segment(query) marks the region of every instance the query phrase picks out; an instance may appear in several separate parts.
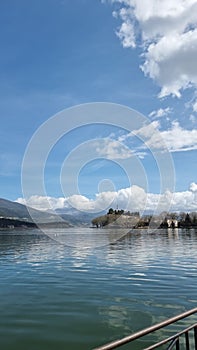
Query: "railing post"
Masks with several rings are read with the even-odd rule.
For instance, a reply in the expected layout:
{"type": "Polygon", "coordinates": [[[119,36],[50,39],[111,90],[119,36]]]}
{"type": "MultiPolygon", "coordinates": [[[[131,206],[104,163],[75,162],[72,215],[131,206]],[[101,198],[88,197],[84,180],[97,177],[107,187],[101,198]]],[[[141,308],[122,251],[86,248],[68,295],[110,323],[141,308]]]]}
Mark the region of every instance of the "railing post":
{"type": "Polygon", "coordinates": [[[194,329],[194,338],[195,346],[195,350],[197,350],[197,326],[195,326],[194,329]]]}
{"type": "Polygon", "coordinates": [[[189,340],[189,332],[187,332],[189,331],[185,332],[185,338],[186,350],[189,350],[190,349],[189,340]]]}
{"type": "Polygon", "coordinates": [[[180,348],[179,336],[176,341],[176,350],[179,350],[180,348]]]}
{"type": "Polygon", "coordinates": [[[176,338],[172,340],[171,341],[169,345],[168,344],[167,350],[172,350],[176,344],[177,340],[176,338]]]}

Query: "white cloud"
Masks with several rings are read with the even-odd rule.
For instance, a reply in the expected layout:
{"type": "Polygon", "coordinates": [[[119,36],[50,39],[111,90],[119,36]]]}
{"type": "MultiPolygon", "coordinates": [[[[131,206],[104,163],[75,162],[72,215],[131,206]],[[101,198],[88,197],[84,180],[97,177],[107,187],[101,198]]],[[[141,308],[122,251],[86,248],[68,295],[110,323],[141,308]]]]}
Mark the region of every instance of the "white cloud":
{"type": "Polygon", "coordinates": [[[64,208],[66,205],[66,199],[62,197],[56,198],[54,197],[34,195],[27,199],[21,198],[17,198],[16,202],[26,205],[39,210],[47,210],[60,208],[64,208]]]}
{"type": "Polygon", "coordinates": [[[62,198],[47,197],[35,195],[27,199],[19,198],[16,200],[18,203],[25,204],[36,209],[43,210],[55,209],[60,208],[70,208],[72,207],[82,211],[94,212],[94,211],[98,212],[112,206],[116,207],[117,205],[121,208],[125,209],[128,208],[134,210],[143,210],[145,205],[147,196],[144,190],[138,186],[134,185],[128,188],[122,189],[116,192],[108,191],[99,193],[95,195],[95,200],[91,199],[81,195],[73,195],[66,198],[62,198]]]}
{"type": "Polygon", "coordinates": [[[68,207],[72,207],[82,211],[84,210],[87,211],[91,211],[95,209],[94,206],[94,202],[86,197],[81,195],[73,195],[67,198],[66,199],[66,206],[68,207]]]}
{"type": "Polygon", "coordinates": [[[156,133],[156,134],[159,138],[159,133],[158,129],[160,126],[160,125],[159,121],[154,121],[150,123],[145,125],[139,129],[133,130],[133,131],[126,134],[120,136],[118,139],[119,142],[124,142],[129,139],[133,138],[134,136],[138,136],[144,140],[149,138],[156,133]]]}
{"type": "Polygon", "coordinates": [[[189,120],[193,123],[191,124],[195,124],[197,121],[196,115],[195,117],[192,113],[189,118],[189,120]]]}
{"type": "Polygon", "coordinates": [[[147,194],[142,188],[136,185],[117,191],[108,191],[99,193],[95,195],[95,200],[86,198],[86,197],[79,195],[74,195],[66,199],[67,205],[75,208],[82,211],[97,212],[104,210],[112,206],[116,208],[117,204],[119,208],[131,210],[136,210],[143,211],[145,207],[147,194]]]}
{"type": "Polygon", "coordinates": [[[170,129],[165,131],[161,131],[159,134],[155,133],[147,140],[146,145],[151,148],[160,149],[163,147],[163,141],[165,142],[167,149],[171,152],[184,151],[193,150],[197,149],[197,129],[190,130],[184,129],[181,127],[177,121],[174,121],[170,129]]]}
{"type": "Polygon", "coordinates": [[[160,98],[171,94],[180,98],[182,90],[192,86],[197,87],[197,72],[196,68],[197,46],[197,0],[113,0],[112,3],[120,3],[120,9],[116,11],[116,15],[121,19],[122,24],[116,33],[122,42],[123,47],[133,47],[140,45],[143,51],[144,62],[141,67],[145,75],[151,77],[161,87],[160,98]]]}
{"type": "Polygon", "coordinates": [[[155,134],[155,133],[158,134],[157,130],[160,126],[160,125],[159,121],[153,121],[153,122],[137,130],[134,130],[133,133],[134,134],[138,136],[145,138],[143,137],[148,138],[155,134]]]}
{"type": "Polygon", "coordinates": [[[21,198],[17,199],[16,202],[22,203],[37,209],[48,210],[46,209],[69,208],[73,207],[77,209],[88,212],[95,212],[95,213],[113,206],[115,209],[118,204],[118,208],[129,210],[131,211],[156,210],[162,211],[168,209],[172,211],[193,211],[197,210],[197,184],[193,182],[190,186],[189,190],[185,191],[172,193],[169,190],[162,194],[146,193],[144,189],[136,185],[113,192],[104,192],[96,194],[95,199],[89,199],[81,195],[76,195],[66,198],[43,197],[38,195],[32,196],[28,199],[25,200],[21,198]]]}
{"type": "MultiPolygon", "coordinates": [[[[197,149],[197,129],[194,128],[190,130],[182,128],[178,121],[173,121],[170,128],[166,130],[160,130],[160,122],[157,120],[155,120],[150,123],[144,126],[129,133],[119,136],[117,142],[116,140],[104,139],[104,142],[100,143],[98,148],[97,146],[97,151],[98,155],[106,158],[113,159],[127,159],[134,155],[143,158],[146,156],[145,149],[156,150],[165,150],[170,152],[189,151],[197,149]],[[134,145],[134,136],[140,137],[142,143],[140,146],[134,145]],[[132,152],[124,143],[130,141],[133,140],[132,152]]],[[[166,113],[170,113],[170,109],[160,109],[151,113],[153,115],[161,115],[166,113]]],[[[194,117],[192,120],[194,121],[194,117]]]]}
{"type": "Polygon", "coordinates": [[[127,159],[133,156],[134,153],[126,146],[120,142],[118,141],[107,138],[102,140],[101,140],[97,143],[96,141],[95,144],[95,148],[98,155],[98,156],[103,157],[109,159],[127,159]]]}
{"type": "Polygon", "coordinates": [[[158,130],[160,126],[159,121],[153,121],[153,122],[137,130],[135,130],[131,133],[121,136],[121,141],[125,141],[126,139],[131,138],[135,135],[140,137],[144,142],[140,149],[155,149],[162,150],[166,149],[170,152],[186,151],[193,150],[197,150],[197,129],[188,130],[181,127],[178,121],[172,122],[171,126],[168,130],[160,131],[158,130]]]}
{"type": "MultiPolygon", "coordinates": [[[[136,47],[135,40],[135,34],[133,25],[130,18],[130,14],[127,9],[122,8],[120,11],[119,15],[120,15],[123,21],[122,25],[120,27],[116,32],[117,35],[121,41],[124,48],[128,48],[130,47],[134,48],[136,47]]],[[[115,13],[112,14],[115,16],[115,13]]]]}
{"type": "Polygon", "coordinates": [[[169,107],[165,107],[167,108],[160,108],[157,110],[152,111],[149,115],[149,117],[154,118],[159,118],[168,116],[171,112],[172,114],[172,109],[169,107]]]}
{"type": "Polygon", "coordinates": [[[196,112],[197,112],[197,99],[193,102],[193,106],[191,107],[193,107],[193,111],[196,112]]]}
{"type": "Polygon", "coordinates": [[[141,67],[144,73],[149,76],[161,86],[160,97],[163,97],[171,94],[178,97],[181,97],[181,89],[185,89],[191,86],[197,86],[196,58],[197,54],[197,29],[183,34],[176,33],[172,35],[162,37],[155,43],[150,44],[145,55],[145,62],[141,67]]]}
{"type": "Polygon", "coordinates": [[[196,211],[197,209],[197,192],[196,192],[189,190],[188,191],[182,192],[175,192],[173,195],[172,201],[171,204],[172,209],[176,211],[196,211]]]}
{"type": "Polygon", "coordinates": [[[194,183],[191,183],[190,187],[190,191],[193,192],[197,192],[197,184],[193,182],[194,183]]]}

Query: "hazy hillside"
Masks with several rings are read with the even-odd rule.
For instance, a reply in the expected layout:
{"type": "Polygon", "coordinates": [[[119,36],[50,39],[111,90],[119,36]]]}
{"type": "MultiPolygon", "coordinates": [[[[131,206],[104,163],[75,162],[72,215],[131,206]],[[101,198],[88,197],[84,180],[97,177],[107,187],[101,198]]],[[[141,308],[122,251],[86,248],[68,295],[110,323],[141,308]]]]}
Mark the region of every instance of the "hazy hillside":
{"type": "MultiPolygon", "coordinates": [[[[26,206],[21,204],[4,199],[0,199],[0,217],[11,218],[26,220],[32,223],[32,219],[26,206]]],[[[57,215],[57,216],[53,214],[47,212],[43,212],[32,208],[29,208],[30,212],[31,212],[38,223],[43,223],[60,222],[61,218],[57,215]]]]}
{"type": "MultiPolygon", "coordinates": [[[[30,214],[28,209],[25,205],[14,202],[4,199],[0,199],[0,217],[7,218],[24,220],[32,223],[31,212],[37,223],[42,223],[51,224],[56,223],[63,224],[63,226],[69,225],[86,226],[91,226],[91,220],[95,217],[95,213],[88,213],[80,211],[76,209],[70,208],[57,209],[56,211],[57,215],[48,211],[45,212],[31,208],[29,206],[30,214]]],[[[102,212],[98,214],[102,215],[106,213],[102,212]]]]}
{"type": "MultiPolygon", "coordinates": [[[[57,209],[55,210],[58,215],[59,215],[65,220],[69,222],[74,225],[87,225],[87,226],[91,225],[91,222],[95,215],[95,213],[81,211],[74,208],[60,208],[62,209],[57,209]]],[[[103,215],[106,213],[104,212],[100,212],[96,214],[103,215]]]]}

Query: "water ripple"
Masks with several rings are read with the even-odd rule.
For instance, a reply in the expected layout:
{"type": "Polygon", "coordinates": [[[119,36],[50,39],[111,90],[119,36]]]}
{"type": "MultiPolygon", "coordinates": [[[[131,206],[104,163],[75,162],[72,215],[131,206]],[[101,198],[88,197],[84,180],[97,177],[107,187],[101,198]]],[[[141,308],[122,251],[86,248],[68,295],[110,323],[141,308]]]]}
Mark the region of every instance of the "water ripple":
{"type": "MultiPolygon", "coordinates": [[[[71,247],[59,244],[50,238],[35,231],[0,234],[0,305],[1,309],[0,324],[0,347],[6,350],[21,349],[19,350],[55,349],[89,349],[101,343],[124,335],[152,324],[196,306],[197,274],[197,236],[195,232],[176,231],[176,235],[171,231],[162,231],[151,233],[141,230],[126,235],[119,240],[99,248],[80,249],[80,245],[71,247]]],[[[92,233],[91,241],[95,236],[96,230],[90,230],[88,236],[92,233]]],[[[72,241],[72,230],[68,240],[72,241]]]]}

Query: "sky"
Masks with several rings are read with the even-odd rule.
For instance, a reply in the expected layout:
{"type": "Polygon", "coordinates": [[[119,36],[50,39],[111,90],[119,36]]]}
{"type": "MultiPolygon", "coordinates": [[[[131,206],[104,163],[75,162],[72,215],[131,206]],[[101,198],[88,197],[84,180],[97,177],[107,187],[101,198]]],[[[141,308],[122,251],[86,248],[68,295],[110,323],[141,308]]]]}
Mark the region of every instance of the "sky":
{"type": "Polygon", "coordinates": [[[1,197],[27,204],[40,209],[75,207],[80,210],[97,211],[111,206],[133,210],[153,210],[160,203],[159,208],[175,210],[195,211],[197,206],[197,164],[196,160],[197,138],[197,72],[196,68],[197,48],[197,0],[45,0],[28,2],[24,0],[0,2],[0,34],[1,38],[0,73],[0,108],[1,122],[0,135],[1,151],[0,155],[1,197]],[[63,130],[50,146],[50,135],[55,134],[56,126],[63,130]],[[91,104],[91,108],[87,107],[86,114],[91,115],[87,126],[82,123],[86,119],[83,104],[91,104]],[[45,152],[46,159],[42,165],[44,169],[38,168],[39,156],[45,152]],[[25,156],[37,140],[36,154],[29,153],[29,158],[25,156]],[[97,102],[102,102],[101,114],[97,115],[95,110],[99,109],[97,102]],[[131,127],[124,127],[128,117],[131,121],[131,127]],[[109,103],[112,107],[112,114],[103,116],[107,110],[110,114],[109,103]],[[39,186],[39,181],[44,182],[44,191],[39,186]],[[113,105],[117,105],[117,116],[115,116],[113,105]],[[71,113],[60,112],[71,108],[71,113]],[[26,165],[29,173],[22,172],[26,165]],[[44,172],[39,176],[40,169],[44,172]],[[163,152],[167,158],[163,159],[163,152]],[[72,128],[66,127],[72,124],[72,128]]]}

